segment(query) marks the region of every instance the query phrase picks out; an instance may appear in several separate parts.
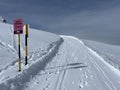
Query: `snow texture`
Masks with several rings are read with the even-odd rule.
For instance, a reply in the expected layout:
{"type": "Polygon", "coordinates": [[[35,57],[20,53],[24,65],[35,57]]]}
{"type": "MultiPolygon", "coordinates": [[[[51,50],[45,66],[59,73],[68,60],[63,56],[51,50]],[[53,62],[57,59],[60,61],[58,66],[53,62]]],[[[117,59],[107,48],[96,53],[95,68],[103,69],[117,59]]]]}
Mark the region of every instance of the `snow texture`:
{"type": "Polygon", "coordinates": [[[78,38],[71,36],[60,35],[60,36],[50,33],[38,30],[32,29],[30,27],[29,31],[28,46],[29,50],[28,57],[28,65],[24,66],[24,35],[25,34],[21,35],[21,53],[22,71],[18,73],[18,64],[17,60],[18,58],[17,51],[18,53],[17,39],[17,35],[13,35],[13,26],[9,24],[1,23],[0,22],[0,26],[2,29],[0,31],[0,61],[1,59],[0,68],[0,90],[82,90],[119,90],[120,88],[120,73],[119,68],[115,68],[120,65],[119,62],[120,58],[119,60],[120,47],[118,46],[109,45],[95,42],[92,41],[80,40],[78,38]]]}

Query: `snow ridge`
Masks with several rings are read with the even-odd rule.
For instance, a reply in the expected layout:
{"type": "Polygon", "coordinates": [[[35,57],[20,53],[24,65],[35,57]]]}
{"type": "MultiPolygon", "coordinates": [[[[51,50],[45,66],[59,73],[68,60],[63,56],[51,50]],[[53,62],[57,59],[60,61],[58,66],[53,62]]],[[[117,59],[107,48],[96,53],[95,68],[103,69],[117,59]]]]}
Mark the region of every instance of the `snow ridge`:
{"type": "Polygon", "coordinates": [[[11,78],[0,84],[0,90],[22,90],[26,87],[27,87],[26,83],[30,81],[34,76],[35,78],[35,74],[36,76],[38,72],[39,73],[41,70],[45,70],[44,69],[47,64],[48,63],[49,63],[56,54],[58,51],[60,45],[62,44],[63,40],[61,37],[58,41],[54,42],[53,43],[49,45],[48,49],[48,53],[44,55],[40,58],[37,58],[36,62],[34,62],[31,66],[20,73],[18,74],[20,75],[18,75],[13,78],[11,78]]]}
{"type": "Polygon", "coordinates": [[[102,57],[96,52],[90,48],[86,46],[86,47],[91,53],[97,57],[104,63],[114,72],[119,76],[120,76],[120,71],[105,61],[103,57],[102,57]]]}
{"type": "Polygon", "coordinates": [[[113,66],[106,62],[103,57],[102,57],[95,51],[91,48],[90,48],[84,44],[84,42],[75,37],[71,36],[67,36],[61,35],[63,37],[67,37],[72,38],[76,40],[85,46],[92,54],[98,58],[109,67],[112,71],[116,73],[116,75],[120,76],[120,71],[113,66]]]}

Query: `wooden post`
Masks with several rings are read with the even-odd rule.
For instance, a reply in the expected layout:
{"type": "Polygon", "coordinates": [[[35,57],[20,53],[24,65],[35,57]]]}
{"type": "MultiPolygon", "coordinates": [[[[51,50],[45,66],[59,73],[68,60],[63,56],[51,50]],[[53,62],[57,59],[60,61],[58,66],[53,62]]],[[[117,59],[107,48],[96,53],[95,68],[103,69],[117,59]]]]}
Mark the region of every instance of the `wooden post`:
{"type": "Polygon", "coordinates": [[[28,53],[28,46],[27,42],[28,34],[28,24],[26,24],[25,27],[25,65],[29,64],[28,63],[28,59],[27,61],[28,57],[27,59],[28,53]]]}
{"type": "Polygon", "coordinates": [[[23,34],[23,20],[21,19],[14,19],[14,34],[18,34],[18,70],[20,73],[21,69],[21,56],[20,43],[20,34],[23,34]]]}
{"type": "Polygon", "coordinates": [[[18,70],[20,73],[21,69],[21,58],[20,45],[20,34],[18,34],[18,70]]]}

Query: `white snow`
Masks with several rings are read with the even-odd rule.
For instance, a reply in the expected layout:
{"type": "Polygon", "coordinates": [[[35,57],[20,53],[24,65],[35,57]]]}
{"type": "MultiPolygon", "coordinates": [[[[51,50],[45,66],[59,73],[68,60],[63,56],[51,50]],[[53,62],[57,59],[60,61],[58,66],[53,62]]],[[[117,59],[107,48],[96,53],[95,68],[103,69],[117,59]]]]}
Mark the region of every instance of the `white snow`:
{"type": "Polygon", "coordinates": [[[103,43],[97,44],[96,42],[86,41],[79,40],[79,39],[72,36],[68,36],[62,35],[59,36],[54,34],[38,30],[33,29],[29,28],[28,49],[29,47],[28,65],[24,66],[24,35],[25,34],[21,35],[21,49],[22,59],[21,57],[22,63],[22,71],[18,73],[18,65],[17,58],[18,60],[17,49],[17,35],[13,35],[13,26],[9,24],[0,23],[0,27],[3,27],[0,31],[0,61],[1,59],[0,66],[0,90],[82,90],[119,90],[120,88],[120,73],[119,69],[114,66],[117,64],[111,64],[108,60],[107,58],[111,59],[112,55],[114,58],[112,58],[111,62],[117,62],[120,60],[115,58],[119,58],[118,54],[120,49],[120,47],[118,46],[114,46],[102,44],[103,43]],[[112,53],[112,52],[111,50],[112,50],[117,53],[112,53]],[[110,50],[111,51],[107,53],[106,52],[110,50]]]}
{"type": "Polygon", "coordinates": [[[105,64],[114,72],[120,76],[120,71],[116,69],[105,61],[105,60],[94,51],[91,49],[87,47],[89,51],[95,55],[97,57],[105,64]]]}
{"type": "Polygon", "coordinates": [[[119,56],[120,52],[120,46],[111,45],[97,42],[93,41],[85,40],[82,41],[86,44],[85,45],[89,47],[96,52],[107,62],[119,70],[120,68],[120,54],[119,56]]]}

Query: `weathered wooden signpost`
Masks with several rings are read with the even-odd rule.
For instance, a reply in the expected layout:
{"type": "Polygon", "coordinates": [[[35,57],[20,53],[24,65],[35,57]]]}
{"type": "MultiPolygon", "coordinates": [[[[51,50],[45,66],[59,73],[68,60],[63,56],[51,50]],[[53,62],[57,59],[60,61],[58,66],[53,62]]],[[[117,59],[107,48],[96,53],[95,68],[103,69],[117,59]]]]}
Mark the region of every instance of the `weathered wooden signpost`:
{"type": "Polygon", "coordinates": [[[14,34],[18,34],[18,70],[20,73],[21,69],[21,53],[20,50],[21,52],[20,47],[20,34],[23,34],[23,20],[21,19],[15,19],[14,22],[14,34]]]}

